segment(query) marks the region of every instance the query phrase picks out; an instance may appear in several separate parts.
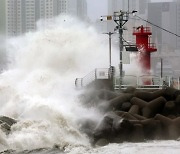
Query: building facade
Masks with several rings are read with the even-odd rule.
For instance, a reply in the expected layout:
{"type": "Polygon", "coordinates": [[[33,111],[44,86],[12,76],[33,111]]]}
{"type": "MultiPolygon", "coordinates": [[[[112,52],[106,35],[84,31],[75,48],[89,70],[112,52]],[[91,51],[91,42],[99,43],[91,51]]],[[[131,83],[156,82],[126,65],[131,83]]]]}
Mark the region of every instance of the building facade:
{"type": "Polygon", "coordinates": [[[59,15],[60,14],[72,14],[81,18],[81,19],[85,19],[87,16],[87,5],[86,0],[0,0],[0,17],[1,21],[0,26],[0,32],[5,34],[10,37],[11,36],[16,36],[26,32],[28,32],[36,30],[36,22],[40,19],[44,19],[44,23],[42,24],[46,24],[52,21],[54,17],[59,15]]]}
{"type": "Polygon", "coordinates": [[[68,14],[70,14],[79,18],[82,20],[86,20],[87,18],[87,4],[86,0],[68,0],[68,14]]]}
{"type": "Polygon", "coordinates": [[[0,3],[0,35],[5,35],[6,33],[6,0],[1,0],[0,3]]]}

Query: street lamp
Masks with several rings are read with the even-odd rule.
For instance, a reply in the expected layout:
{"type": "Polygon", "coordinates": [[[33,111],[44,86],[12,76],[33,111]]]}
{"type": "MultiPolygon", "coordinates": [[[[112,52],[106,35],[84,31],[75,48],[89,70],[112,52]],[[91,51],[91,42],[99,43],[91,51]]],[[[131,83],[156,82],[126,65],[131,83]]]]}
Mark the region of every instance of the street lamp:
{"type": "Polygon", "coordinates": [[[121,87],[123,80],[122,82],[123,78],[123,69],[122,54],[124,45],[123,42],[123,35],[124,25],[128,22],[129,18],[129,14],[133,14],[133,15],[138,11],[134,11],[130,12],[128,11],[126,12],[121,10],[117,12],[114,12],[113,16],[101,16],[100,20],[103,21],[103,17],[106,17],[107,20],[115,20],[113,21],[117,24],[116,29],[117,31],[118,29],[119,37],[119,42],[120,58],[120,65],[119,63],[120,77],[119,88],[121,91],[121,87]]]}
{"type": "Polygon", "coordinates": [[[102,34],[107,34],[109,37],[109,68],[111,68],[111,42],[112,36],[111,38],[112,34],[115,34],[111,32],[107,32],[109,33],[104,33],[102,34]]]}
{"type": "Polygon", "coordinates": [[[115,23],[117,24],[117,29],[119,33],[119,42],[120,58],[120,62],[119,66],[120,74],[120,80],[119,89],[121,89],[121,87],[123,80],[123,69],[122,54],[124,45],[123,44],[123,29],[124,31],[123,27],[128,20],[129,18],[129,12],[125,12],[120,10],[119,12],[114,12],[113,18],[115,23]]]}

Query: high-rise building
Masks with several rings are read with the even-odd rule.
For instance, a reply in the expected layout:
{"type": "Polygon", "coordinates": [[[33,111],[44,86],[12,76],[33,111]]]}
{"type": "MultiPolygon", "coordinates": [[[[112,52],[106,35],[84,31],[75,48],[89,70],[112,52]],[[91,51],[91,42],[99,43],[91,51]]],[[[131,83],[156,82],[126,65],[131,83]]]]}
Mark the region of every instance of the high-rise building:
{"type": "MultiPolygon", "coordinates": [[[[176,4],[176,34],[180,36],[180,0],[178,0],[176,4]]],[[[178,49],[180,49],[180,37],[175,38],[177,39],[176,41],[177,43],[176,42],[177,48],[178,49]]]]}
{"type": "Polygon", "coordinates": [[[77,0],[77,16],[82,19],[86,19],[87,15],[87,4],[86,0],[77,0]]]}
{"type": "Polygon", "coordinates": [[[5,35],[6,33],[6,0],[1,0],[0,5],[0,35],[5,35]]]}
{"type": "MultiPolygon", "coordinates": [[[[180,41],[179,37],[175,36],[174,34],[180,35],[180,18],[179,20],[180,14],[180,1],[178,0],[168,0],[164,1],[160,1],[158,2],[153,1],[148,3],[148,16],[147,20],[151,22],[155,25],[158,25],[156,26],[152,26],[152,34],[153,32],[152,39],[156,42],[158,49],[158,57],[163,57],[164,61],[168,61],[170,65],[172,65],[174,70],[179,70],[179,63],[177,59],[175,58],[179,58],[179,51],[177,51],[180,47],[180,41]]],[[[175,74],[177,74],[176,71],[175,74]]]]}
{"type": "MultiPolygon", "coordinates": [[[[0,26],[0,32],[6,33],[6,35],[10,36],[14,36],[19,35],[25,32],[34,31],[36,28],[36,23],[39,19],[43,19],[45,20],[44,24],[53,20],[53,16],[54,17],[62,13],[66,13],[70,12],[68,7],[70,2],[67,1],[69,0],[1,0],[0,3],[0,17],[1,21],[0,26]]],[[[77,0],[78,4],[77,6],[76,4],[76,14],[83,17],[83,16],[87,14],[87,5],[85,0],[77,0]]]]}
{"type": "Polygon", "coordinates": [[[0,0],[0,33],[4,33],[8,36],[16,36],[26,32],[33,31],[36,29],[36,22],[40,19],[44,19],[43,25],[44,24],[45,25],[52,21],[54,17],[60,15],[58,14],[63,14],[67,13],[72,14],[75,16],[77,16],[82,19],[86,19],[87,15],[87,5],[86,0],[0,0]]]}
{"type": "Polygon", "coordinates": [[[76,16],[83,20],[87,19],[87,4],[86,0],[68,0],[68,14],[70,14],[74,16],[76,16]]]}
{"type": "Polygon", "coordinates": [[[179,49],[180,45],[179,46],[180,42],[179,38],[172,34],[167,32],[168,31],[169,31],[175,34],[180,34],[180,19],[178,18],[180,15],[180,11],[178,8],[178,7],[180,8],[180,3],[175,1],[174,2],[171,1],[167,2],[153,2],[148,3],[148,15],[147,20],[158,26],[166,30],[163,30],[155,26],[152,26],[152,30],[153,34],[154,34],[152,38],[156,41],[159,46],[160,51],[164,51],[165,50],[161,47],[165,47],[165,46],[172,49],[172,50],[179,49]]]}

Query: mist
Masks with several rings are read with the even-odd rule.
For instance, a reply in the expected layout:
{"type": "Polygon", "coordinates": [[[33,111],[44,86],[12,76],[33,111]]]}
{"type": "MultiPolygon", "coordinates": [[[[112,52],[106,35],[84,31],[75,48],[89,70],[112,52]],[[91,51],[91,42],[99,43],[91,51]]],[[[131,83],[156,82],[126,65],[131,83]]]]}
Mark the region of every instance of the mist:
{"type": "Polygon", "coordinates": [[[0,111],[1,115],[9,116],[18,120],[19,122],[11,127],[11,134],[7,135],[1,132],[1,149],[28,150],[46,147],[52,147],[56,144],[61,148],[78,145],[87,146],[89,145],[89,140],[84,134],[79,132],[79,127],[77,122],[86,118],[98,120],[98,117],[101,117],[99,112],[94,108],[83,108],[76,98],[81,93],[75,90],[74,81],[76,77],[84,75],[84,72],[88,72],[97,67],[107,67],[108,55],[104,54],[106,49],[109,47],[104,42],[104,37],[99,36],[94,28],[70,16],[60,16],[56,18],[54,23],[43,29],[40,26],[41,20],[38,24],[38,30],[35,32],[27,33],[21,36],[7,40],[7,51],[9,59],[8,69],[1,74],[0,81],[1,92],[0,94],[1,106],[0,111]]]}

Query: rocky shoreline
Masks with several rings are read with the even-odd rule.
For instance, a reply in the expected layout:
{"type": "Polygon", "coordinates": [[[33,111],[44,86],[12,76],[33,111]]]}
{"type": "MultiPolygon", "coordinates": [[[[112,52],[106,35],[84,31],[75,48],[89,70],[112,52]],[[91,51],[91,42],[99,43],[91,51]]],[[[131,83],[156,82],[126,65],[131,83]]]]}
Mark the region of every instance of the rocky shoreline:
{"type": "Polygon", "coordinates": [[[86,106],[89,107],[93,106],[98,108],[103,114],[102,119],[97,123],[91,120],[84,122],[81,127],[81,130],[89,136],[92,140],[92,144],[95,145],[102,146],[110,143],[133,142],[141,142],[149,140],[167,140],[171,139],[176,140],[180,137],[180,90],[168,87],[169,88],[163,89],[150,91],[146,90],[139,90],[133,87],[130,87],[125,90],[120,92],[115,92],[108,90],[101,89],[99,90],[88,90],[83,94],[80,97],[81,102],[86,106]]]}

